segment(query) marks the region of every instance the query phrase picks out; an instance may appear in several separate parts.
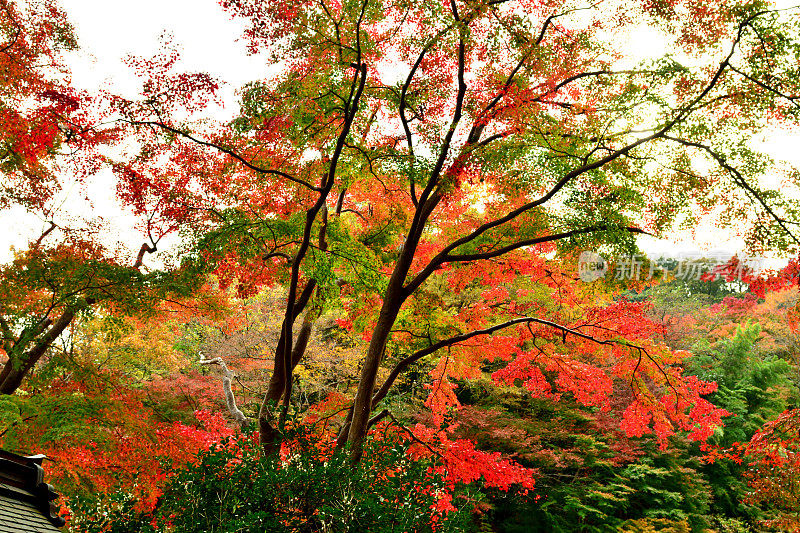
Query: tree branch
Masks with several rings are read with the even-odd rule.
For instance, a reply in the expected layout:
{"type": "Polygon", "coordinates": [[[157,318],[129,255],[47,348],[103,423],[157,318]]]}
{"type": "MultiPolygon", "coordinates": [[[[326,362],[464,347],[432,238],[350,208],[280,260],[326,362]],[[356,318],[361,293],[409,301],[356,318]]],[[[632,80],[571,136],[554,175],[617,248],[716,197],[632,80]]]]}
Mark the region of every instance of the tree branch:
{"type": "Polygon", "coordinates": [[[496,325],[447,338],[437,342],[428,347],[418,351],[398,362],[387,377],[383,384],[373,396],[372,401],[373,410],[381,400],[386,397],[397,377],[416,361],[441,349],[452,346],[477,336],[488,335],[516,325],[523,324],[538,323],[561,331],[565,341],[568,334],[602,345],[624,345],[648,353],[643,348],[624,341],[606,340],[601,340],[576,330],[548,320],[532,317],[520,317],[496,325]]]}
{"type": "MultiPolygon", "coordinates": [[[[434,189],[438,184],[438,180],[447,158],[455,131],[461,119],[467,87],[465,80],[466,52],[466,44],[461,30],[459,36],[457,77],[458,81],[458,89],[456,97],[456,103],[450,126],[443,141],[437,160],[431,173],[431,176],[419,199],[420,204],[425,204],[434,189]]],[[[454,15],[458,21],[458,15],[453,3],[454,15]]]]}
{"type": "Polygon", "coordinates": [[[136,260],[133,266],[134,269],[137,269],[142,266],[143,262],[144,255],[147,253],[153,253],[157,251],[156,245],[148,245],[147,243],[143,243],[137,255],[136,260]]]}
{"type": "Polygon", "coordinates": [[[150,121],[124,120],[132,125],[151,126],[155,126],[185,138],[200,145],[210,147],[228,155],[241,163],[246,167],[258,173],[280,176],[305,187],[313,191],[320,192],[322,188],[316,187],[305,181],[282,171],[260,167],[255,165],[231,149],[222,146],[212,142],[199,139],[188,133],[159,121],[150,121]]]}
{"type": "MultiPolygon", "coordinates": [[[[497,257],[514,250],[522,247],[565,239],[576,235],[608,230],[611,226],[603,225],[578,229],[542,237],[538,237],[516,242],[492,251],[470,254],[450,254],[458,247],[470,242],[489,229],[500,225],[505,222],[514,218],[526,210],[525,206],[512,212],[513,216],[508,215],[491,223],[484,224],[469,235],[456,241],[442,250],[406,285],[404,289],[407,294],[411,294],[435,271],[448,262],[460,262],[497,257]]],[[[647,234],[647,232],[635,227],[626,227],[625,230],[631,233],[647,234]]]]}
{"type": "Polygon", "coordinates": [[[50,221],[50,227],[42,233],[38,239],[35,242],[32,248],[38,248],[42,242],[53,230],[57,228],[57,225],[52,221],[50,221]]]}
{"type": "Polygon", "coordinates": [[[406,295],[411,293],[426,280],[428,276],[440,266],[451,252],[461,246],[474,240],[490,229],[497,227],[513,220],[522,214],[551,200],[559,191],[576,178],[586,173],[604,166],[627,154],[636,148],[644,144],[663,137],[675,126],[683,120],[693,109],[716,85],[729,65],[742,34],[744,28],[750,21],[768,12],[764,11],[754,14],[740,24],[737,37],[734,41],[728,54],[703,90],[693,99],[679,110],[672,119],[649,135],[626,145],[591,163],[586,163],[564,175],[550,190],[538,199],[525,204],[501,217],[483,224],[469,234],[456,240],[438,253],[429,263],[405,288],[406,295]]]}
{"type": "Polygon", "coordinates": [[[250,422],[244,414],[238,407],[232,389],[232,380],[235,375],[227,366],[220,356],[212,359],[206,359],[201,351],[200,356],[199,364],[204,365],[219,365],[222,371],[223,389],[227,406],[230,413],[234,419],[241,427],[245,427],[250,422]]]}
{"type": "Polygon", "coordinates": [[[544,38],[548,27],[552,24],[555,19],[562,17],[575,12],[584,10],[588,10],[592,9],[597,6],[601,2],[597,2],[588,6],[578,8],[574,8],[561,13],[551,15],[547,18],[543,24],[542,28],[538,37],[535,43],[537,46],[540,45],[544,38]]]}
{"type": "MultiPolygon", "coordinates": [[[[516,242],[500,248],[491,251],[468,254],[447,255],[441,263],[456,262],[463,262],[493,258],[523,247],[554,241],[563,240],[577,235],[590,233],[607,230],[611,228],[610,226],[602,225],[586,228],[578,229],[542,237],[537,237],[516,242]]],[[[650,234],[642,229],[634,227],[621,228],[630,233],[639,234],[650,234]]]]}
{"type": "Polygon", "coordinates": [[[710,147],[701,143],[687,140],[676,137],[665,135],[665,139],[690,147],[699,149],[707,153],[724,169],[730,174],[735,184],[739,185],[743,189],[757,201],[763,208],[777,223],[796,244],[800,244],[800,239],[798,239],[786,225],[787,221],[777,215],[772,208],[757,190],[752,187],[738,170],[727,162],[725,157],[714,150],[710,147]]]}
{"type": "Polygon", "coordinates": [[[381,416],[381,418],[388,416],[392,421],[396,425],[406,432],[412,440],[418,443],[428,449],[432,453],[437,456],[441,457],[441,453],[432,448],[429,444],[421,440],[408,428],[403,424],[396,419],[387,409],[385,411],[375,416],[381,416]]]}
{"type": "Polygon", "coordinates": [[[798,102],[798,96],[788,95],[777,89],[751,76],[731,64],[730,69],[758,86],[783,98],[791,103],[794,107],[800,107],[800,102],[798,102]]]}

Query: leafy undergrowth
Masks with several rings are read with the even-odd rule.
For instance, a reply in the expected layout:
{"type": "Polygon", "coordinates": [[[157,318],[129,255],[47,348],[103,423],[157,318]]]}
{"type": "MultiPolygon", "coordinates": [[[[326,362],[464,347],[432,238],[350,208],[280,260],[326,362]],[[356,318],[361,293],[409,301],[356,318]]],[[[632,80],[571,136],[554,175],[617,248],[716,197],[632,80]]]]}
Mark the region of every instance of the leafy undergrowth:
{"type": "Polygon", "coordinates": [[[187,533],[236,532],[262,533],[269,532],[420,531],[454,532],[471,529],[471,512],[480,496],[464,485],[452,488],[441,474],[435,460],[410,460],[407,445],[396,438],[381,442],[370,440],[362,460],[354,467],[343,453],[334,453],[300,434],[284,445],[279,456],[262,457],[251,435],[227,439],[198,455],[197,461],[169,472],[163,493],[158,500],[145,508],[132,494],[116,494],[97,498],[81,497],[71,504],[70,531],[78,532],[140,533],[162,531],[187,533]],[[448,501],[447,510],[441,510],[443,498],[448,501]]]}

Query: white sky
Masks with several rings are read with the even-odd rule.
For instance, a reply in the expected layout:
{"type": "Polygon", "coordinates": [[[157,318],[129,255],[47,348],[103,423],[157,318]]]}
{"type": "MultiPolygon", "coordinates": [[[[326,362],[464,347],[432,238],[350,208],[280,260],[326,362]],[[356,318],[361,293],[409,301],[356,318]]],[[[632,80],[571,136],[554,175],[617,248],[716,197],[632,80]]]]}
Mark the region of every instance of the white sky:
{"type": "Polygon", "coordinates": [[[244,43],[236,41],[244,26],[230,18],[214,0],[138,0],[134,2],[113,2],[97,0],[60,0],[76,29],[83,58],[72,63],[75,73],[74,82],[78,85],[90,89],[107,80],[114,81],[113,86],[126,92],[137,90],[138,82],[121,61],[128,53],[148,57],[158,50],[159,36],[165,31],[171,33],[181,52],[183,69],[189,71],[203,71],[228,82],[229,91],[264,74],[268,67],[260,58],[246,55],[244,43]],[[94,56],[95,62],[85,55],[94,56]]]}
{"type": "MultiPolygon", "coordinates": [[[[161,34],[166,31],[172,35],[172,41],[181,52],[180,68],[187,71],[202,71],[226,82],[222,89],[223,100],[228,103],[220,113],[224,116],[235,113],[235,90],[246,82],[263,77],[270,69],[262,58],[247,56],[244,43],[236,41],[244,26],[230,18],[214,0],[145,0],[115,2],[96,0],[60,0],[78,35],[80,50],[68,58],[75,86],[90,91],[101,86],[132,97],[139,91],[140,81],[122,61],[131,54],[149,58],[159,50],[161,34]]],[[[74,190],[65,195],[63,212],[74,213],[73,219],[80,218],[79,214],[93,215],[99,213],[105,218],[110,229],[122,233],[118,238],[133,252],[142,244],[141,235],[131,230],[138,220],[115,199],[113,179],[109,171],[99,173],[87,186],[86,197],[74,190]]],[[[0,212],[0,222],[7,231],[0,232],[0,264],[12,258],[11,246],[24,247],[30,238],[35,238],[50,224],[25,213],[21,208],[0,212]]]]}
{"type": "MultiPolygon", "coordinates": [[[[244,25],[231,19],[214,0],[139,0],[135,2],[90,0],[60,0],[75,27],[81,48],[80,53],[70,59],[74,83],[81,88],[92,89],[104,84],[124,94],[136,93],[139,81],[122,62],[128,53],[148,57],[158,50],[160,36],[165,30],[171,34],[182,55],[181,69],[191,71],[204,71],[228,83],[223,90],[224,99],[228,104],[223,111],[224,115],[235,112],[234,90],[246,82],[262,77],[271,70],[262,58],[247,56],[243,42],[236,41],[244,25]]],[[[743,249],[742,241],[707,224],[697,230],[694,237],[687,235],[673,242],[644,238],[640,244],[650,255],[669,254],[691,250],[727,251],[734,253],[743,249]]],[[[70,212],[92,211],[102,213],[109,221],[110,227],[118,227],[123,233],[136,222],[116,201],[110,174],[101,173],[88,187],[89,202],[71,197],[67,200],[70,212]]],[[[9,230],[0,233],[0,263],[10,260],[12,246],[22,246],[32,237],[36,237],[47,224],[17,210],[0,213],[0,223],[9,230]]],[[[771,133],[763,139],[765,150],[774,156],[790,159],[800,167],[799,138],[771,133]]],[[[656,35],[644,29],[637,33],[637,47],[644,58],[650,53],[644,43],[649,42],[651,51],[663,52],[656,35]]],[[[127,245],[137,250],[141,243],[139,236],[127,245]]]]}

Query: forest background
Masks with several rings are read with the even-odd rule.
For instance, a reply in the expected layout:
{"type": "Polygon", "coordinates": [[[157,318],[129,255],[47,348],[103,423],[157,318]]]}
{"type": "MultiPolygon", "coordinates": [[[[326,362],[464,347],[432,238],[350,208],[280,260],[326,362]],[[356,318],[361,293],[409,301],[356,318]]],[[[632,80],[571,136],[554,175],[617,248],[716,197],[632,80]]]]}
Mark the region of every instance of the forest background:
{"type": "Polygon", "coordinates": [[[210,74],[182,72],[177,51],[167,37],[156,56],[125,59],[142,81],[135,91],[73,83],[69,55],[79,44],[68,16],[56,3],[0,0],[2,177],[1,207],[14,216],[37,216],[44,229],[16,248],[0,273],[0,318],[3,364],[0,374],[0,438],[5,449],[49,455],[48,471],[65,497],[65,511],[73,531],[384,531],[465,530],[791,531],[799,528],[797,262],[771,272],[754,272],[736,257],[687,280],[668,275],[683,263],[642,261],[642,275],[615,276],[625,255],[638,254],[641,235],[663,237],[708,227],[740,235],[748,253],[789,258],[797,255],[797,168],[766,155],[753,140],[796,128],[800,38],[797,10],[761,3],[642,2],[452,1],[423,5],[405,1],[221,2],[243,32],[245,51],[271,67],[240,81],[232,119],[219,115],[225,89],[210,74]],[[608,275],[589,283],[578,276],[579,256],[589,249],[619,259],[608,275]],[[124,218],[86,211],[98,186],[114,193],[124,218]],[[661,58],[629,48],[644,27],[671,51],[661,58]]]}

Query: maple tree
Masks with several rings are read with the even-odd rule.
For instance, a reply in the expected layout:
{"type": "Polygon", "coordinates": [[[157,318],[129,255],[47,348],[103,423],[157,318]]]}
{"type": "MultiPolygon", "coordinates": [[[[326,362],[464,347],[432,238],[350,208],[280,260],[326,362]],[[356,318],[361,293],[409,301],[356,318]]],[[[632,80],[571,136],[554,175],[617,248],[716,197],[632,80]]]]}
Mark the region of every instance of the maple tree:
{"type": "MultiPolygon", "coordinates": [[[[179,73],[177,53],[168,47],[153,59],[132,58],[129,63],[143,79],[141,99],[106,95],[113,127],[85,128],[95,144],[125,138],[120,154],[96,158],[88,145],[82,165],[111,164],[117,178],[117,196],[142,219],[148,240],[130,262],[92,237],[66,231],[60,244],[48,247],[45,234],[3,269],[0,279],[5,364],[0,391],[11,394],[77,317],[103,305],[104,312],[142,316],[163,311],[164,299],[190,301],[212,271],[223,290],[233,287],[242,299],[279,285],[285,292],[271,349],[271,375],[255,410],[238,402],[233,388],[235,368],[223,348],[199,363],[220,365],[227,409],[243,427],[254,417],[265,454],[273,457],[288,446],[302,421],[291,416],[299,365],[306,361],[322,316],[337,315],[338,332],[352,336],[364,351],[356,390],[333,393],[307,414],[307,422],[336,420],[315,435],[360,462],[368,433],[394,432],[417,460],[434,461],[448,490],[480,478],[488,488],[533,487],[532,471],[459,435],[458,381],[479,378],[488,367],[494,382],[552,402],[565,398],[601,412],[616,411],[626,438],[653,434],[662,449],[679,433],[699,442],[710,438],[727,413],[706,399],[717,387],[682,368],[688,353],[668,344],[648,302],[625,299],[615,280],[581,284],[574,278],[574,253],[590,247],[632,253],[638,233],[664,235],[722,207],[721,223],[742,227],[752,249],[796,250],[797,202],[758,181],[771,161],[748,145],[754,134],[790,123],[797,115],[797,13],[758,2],[607,2],[602,5],[526,0],[477,0],[424,3],[364,0],[281,2],[230,0],[221,5],[246,22],[248,47],[286,66],[275,78],[256,80],[242,88],[239,114],[224,125],[202,116],[216,100],[220,83],[204,73],[179,73]],[[636,61],[623,37],[647,24],[670,44],[671,56],[636,61]],[[168,234],[183,238],[166,272],[146,268],[142,262],[168,234]],[[396,407],[419,394],[408,374],[426,372],[418,413],[397,417],[396,407]]],[[[54,149],[73,140],[73,130],[52,126],[49,138],[36,140],[35,162],[55,162],[54,149]]],[[[26,42],[16,5],[4,2],[8,42],[26,42]]],[[[31,19],[47,51],[56,27],[40,15],[31,19]]],[[[787,167],[781,178],[796,186],[796,172],[787,167]]],[[[26,85],[11,86],[12,95],[25,95],[26,85]]],[[[19,197],[13,200],[35,209],[47,209],[19,197]]],[[[448,511],[449,499],[440,497],[436,509],[448,511]]],[[[3,137],[24,140],[24,128],[3,137]]],[[[22,96],[15,109],[22,118],[22,96]]]]}
{"type": "Polygon", "coordinates": [[[697,471],[708,480],[711,490],[711,510],[713,514],[751,523],[755,527],[791,530],[797,526],[793,523],[792,510],[796,503],[791,472],[796,443],[791,432],[798,399],[796,323],[797,303],[797,261],[793,259],[779,271],[753,272],[735,257],[726,263],[718,265],[703,276],[704,281],[681,285],[677,280],[642,290],[636,298],[654,301],[654,316],[660,324],[663,338],[672,339],[670,344],[690,351],[692,355],[686,361],[687,372],[717,384],[717,389],[707,399],[731,414],[708,441],[690,452],[704,463],[697,471]],[[703,291],[702,283],[709,283],[708,292],[703,291]]]}
{"type": "Polygon", "coordinates": [[[50,458],[52,479],[72,498],[126,491],[143,508],[151,508],[160,496],[166,474],[170,469],[194,460],[194,455],[233,433],[220,414],[200,409],[187,421],[163,421],[163,410],[155,409],[145,389],[126,386],[120,375],[100,373],[91,377],[52,385],[46,393],[25,399],[4,399],[0,404],[0,441],[5,448],[23,450],[29,453],[44,453],[50,458]],[[18,423],[13,414],[25,423],[18,423]]]}
{"type": "Polygon", "coordinates": [[[774,420],[765,424],[739,452],[751,465],[745,476],[751,491],[748,496],[749,503],[766,507],[768,518],[762,522],[766,525],[785,530],[792,530],[800,527],[797,512],[800,507],[800,495],[798,475],[800,455],[798,444],[800,410],[792,409],[784,412],[774,420]]]}
{"type": "Polygon", "coordinates": [[[680,374],[681,354],[649,341],[653,328],[636,305],[620,302],[589,307],[589,318],[575,316],[593,296],[543,258],[552,251],[609,244],[630,251],[636,233],[662,234],[721,204],[726,207],[724,222],[751,220],[747,238],[752,247],[794,248],[795,201],[759,185],[757,177],[769,162],[746,145],[755,133],[793,118],[797,108],[793,55],[797,48],[796,14],[757,3],[642,2],[591,6],[509,0],[415,4],[403,1],[278,2],[226,1],[221,4],[249,24],[245,34],[252,52],[262,51],[287,67],[276,79],[255,81],[242,89],[240,115],[228,125],[192,124],[189,116],[214,97],[216,82],[201,74],[174,74],[174,53],[135,63],[145,80],[143,100],[118,100],[116,104],[144,148],[135,159],[118,164],[121,195],[140,211],[156,213],[164,229],[184,224],[196,231],[195,252],[228,283],[236,282],[242,295],[276,282],[287,286],[287,298],[270,382],[258,415],[262,443],[274,450],[291,400],[293,375],[320,310],[341,304],[349,315],[340,324],[362,333],[367,342],[358,390],[337,441],[358,461],[368,428],[386,415],[373,415],[399,375],[423,358],[436,358],[429,404],[443,416],[452,402],[450,379],[469,376],[484,357],[509,360],[497,379],[522,383],[534,394],[556,396],[542,371],[556,375],[556,386],[588,404],[604,405],[616,380],[626,381],[638,393],[622,422],[631,435],[653,430],[663,438],[682,427],[702,439],[719,422],[721,413],[699,397],[714,390],[714,386],[680,374]],[[655,25],[671,45],[672,56],[635,63],[610,36],[639,24],[655,25]],[[536,288],[518,288],[515,279],[537,279],[536,288]],[[382,365],[395,365],[379,384],[382,365]]]}
{"type": "Polygon", "coordinates": [[[3,75],[0,81],[0,137],[2,141],[2,153],[0,163],[4,176],[0,206],[6,208],[14,204],[42,208],[58,189],[57,169],[53,168],[53,156],[59,148],[66,147],[69,151],[85,150],[95,145],[108,134],[91,129],[91,115],[88,109],[88,96],[71,87],[60,52],[77,48],[75,36],[64,12],[52,1],[35,2],[20,6],[15,2],[4,0],[0,5],[0,71],[3,75]]]}
{"type": "Polygon", "coordinates": [[[348,531],[356,527],[371,531],[463,531],[470,526],[470,506],[473,494],[463,489],[459,491],[458,510],[449,512],[432,508],[444,484],[429,461],[408,461],[405,446],[389,437],[385,442],[368,445],[364,460],[354,468],[343,456],[318,449],[308,440],[297,440],[283,457],[263,457],[255,440],[226,441],[200,454],[197,462],[176,470],[168,481],[163,496],[155,508],[142,509],[132,505],[125,495],[112,495],[112,503],[99,512],[92,501],[81,501],[76,507],[77,515],[71,525],[73,531],[124,531],[129,532],[180,531],[186,532],[229,531],[276,532],[303,531],[348,531]]]}
{"type": "MultiPolygon", "coordinates": [[[[54,193],[59,182],[51,165],[54,154],[63,143],[78,149],[81,145],[94,145],[97,141],[96,135],[84,131],[86,118],[81,103],[82,96],[65,83],[57,81],[48,68],[59,74],[62,66],[58,53],[62,48],[75,48],[75,39],[63,13],[50,1],[22,7],[4,0],[0,6],[0,33],[3,43],[0,55],[0,69],[3,73],[0,91],[1,134],[3,154],[1,160],[4,180],[0,205],[5,208],[14,204],[41,210],[54,193]]],[[[44,318],[21,329],[8,317],[13,313],[4,302],[0,323],[2,327],[3,349],[8,358],[0,378],[3,393],[13,392],[19,385],[27,361],[35,362],[51,342],[62,333],[74,314],[74,309],[65,310],[57,320],[44,318]],[[30,345],[31,349],[27,357],[19,357],[30,345]],[[38,337],[41,342],[37,345],[33,340],[38,337]]],[[[25,303],[19,302],[24,291],[13,295],[17,306],[24,307],[25,303]]],[[[6,285],[4,292],[12,288],[6,285]]]]}
{"type": "MultiPolygon", "coordinates": [[[[416,365],[417,378],[399,379],[399,393],[391,397],[389,414],[377,425],[378,434],[368,444],[396,454],[398,441],[406,440],[401,457],[412,456],[415,470],[437,462],[444,469],[428,473],[422,486],[439,488],[425,516],[444,518],[448,526],[472,506],[472,525],[499,525],[506,529],[540,527],[587,530],[668,528],[744,527],[744,520],[754,524],[764,516],[752,503],[746,503],[748,466],[718,461],[711,465],[699,465],[702,454],[681,435],[672,435],[668,451],[657,450],[653,439],[626,435],[617,422],[636,395],[618,380],[607,411],[586,406],[565,394],[558,403],[549,396],[532,397],[523,387],[505,387],[492,383],[490,372],[505,367],[503,360],[481,364],[482,379],[455,379],[453,392],[463,407],[443,414],[454,429],[441,448],[425,427],[405,426],[400,420],[415,418],[427,427],[433,417],[420,408],[428,393],[413,382],[437,363],[430,359],[416,365]],[[536,478],[535,492],[527,496],[505,493],[511,483],[529,484],[536,478]],[[497,460],[499,453],[512,456],[524,469],[497,460]],[[464,500],[465,488],[472,494],[464,500]]],[[[203,530],[227,524],[252,524],[253,528],[301,529],[311,524],[346,524],[369,506],[374,494],[390,495],[398,479],[380,477],[371,458],[357,468],[357,479],[378,475],[345,512],[340,510],[340,499],[350,485],[350,472],[318,432],[331,423],[330,415],[348,404],[346,394],[337,393],[307,411],[301,425],[293,425],[287,433],[279,457],[267,457],[264,465],[254,458],[250,436],[192,466],[168,473],[166,478],[152,476],[152,464],[136,466],[151,437],[129,435],[130,452],[124,468],[138,470],[148,492],[131,500],[99,495],[85,504],[70,498],[78,530],[109,526],[147,531],[155,521],[174,519],[171,527],[203,530]],[[167,487],[155,509],[146,494],[162,494],[158,487],[167,487]],[[305,496],[287,505],[296,486],[305,496]],[[240,452],[250,456],[248,467],[238,462],[240,452]],[[209,521],[198,524],[193,518],[201,514],[209,521]],[[271,516],[285,517],[273,524],[271,516]],[[218,522],[219,512],[229,518],[218,522]],[[194,490],[186,495],[186,482],[194,490]],[[223,468],[222,477],[212,473],[223,468]]],[[[702,321],[684,336],[688,339],[710,337],[723,353],[708,357],[709,347],[694,347],[686,371],[718,382],[718,390],[707,399],[736,414],[715,431],[709,442],[723,444],[749,437],[763,420],[781,410],[785,390],[796,390],[788,378],[786,361],[771,359],[775,352],[792,359],[766,335],[752,349],[758,327],[746,325],[737,336],[727,335],[727,322],[735,322],[748,315],[769,327],[774,306],[767,300],[741,314],[748,296],[740,294],[712,311],[720,316],[711,335],[702,321]]],[[[277,303],[275,290],[241,303],[245,322],[236,313],[219,322],[219,340],[214,337],[216,328],[187,328],[188,339],[178,343],[190,359],[197,353],[196,339],[211,339],[202,350],[244,370],[258,363],[267,330],[256,321],[263,305],[270,309],[277,303]]],[[[101,484],[108,480],[88,473],[103,460],[116,470],[123,466],[111,455],[86,461],[81,454],[70,467],[101,484]]],[[[759,472],[766,517],[780,508],[769,499],[778,497],[767,474],[777,472],[767,466],[759,472]]],[[[82,350],[121,351],[133,341],[123,335],[116,349],[82,343],[82,350]]],[[[233,384],[235,388],[244,380],[243,392],[257,384],[246,371],[233,384]]],[[[167,390],[190,385],[188,381],[159,380],[167,390]]],[[[236,395],[245,412],[254,413],[247,394],[236,395]]],[[[189,438],[169,445],[178,450],[193,446],[189,438]]],[[[313,362],[321,348],[310,343],[308,355],[313,362]]],[[[166,398],[160,395],[154,406],[162,414],[166,398]]],[[[124,423],[125,431],[136,431],[137,424],[124,423]]],[[[117,484],[125,484],[124,470],[119,471],[117,484]]],[[[86,334],[94,340],[97,328],[92,326],[86,334]]],[[[198,398],[208,400],[210,392],[207,387],[198,398]]],[[[148,338],[153,334],[142,327],[141,335],[148,338]]],[[[325,373],[313,379],[326,381],[325,373]]],[[[418,527],[428,527],[424,517],[418,527]]],[[[378,511],[381,517],[397,516],[378,511]]],[[[645,295],[659,286],[646,288],[645,295]]]]}
{"type": "Polygon", "coordinates": [[[65,497],[64,504],[66,509],[94,495],[124,494],[135,502],[137,511],[150,511],[161,495],[167,475],[173,470],[195,460],[195,455],[235,433],[222,415],[211,391],[203,388],[199,376],[184,372],[186,355],[173,348],[178,323],[153,323],[145,325],[140,320],[109,315],[74,322],[69,341],[51,347],[49,355],[26,380],[25,394],[0,395],[0,446],[26,453],[42,453],[48,457],[51,478],[65,497]]]}
{"type": "Polygon", "coordinates": [[[103,95],[76,90],[72,85],[63,53],[77,48],[76,38],[63,10],[53,1],[19,3],[5,0],[0,5],[0,170],[3,178],[0,193],[0,208],[16,213],[25,212],[47,222],[46,229],[25,248],[14,251],[14,259],[0,267],[0,353],[3,357],[0,373],[0,394],[13,394],[59,338],[65,337],[78,320],[94,312],[150,315],[163,309],[163,301],[184,298],[184,306],[195,307],[186,297],[201,295],[203,279],[186,260],[165,271],[145,268],[144,255],[156,252],[160,237],[144,216],[142,228],[148,239],[133,256],[122,246],[110,244],[108,229],[101,218],[86,214],[86,224],[63,207],[75,190],[83,191],[87,180],[109,163],[103,151],[120,140],[118,128],[105,124],[108,117],[103,95]]]}
{"type": "Polygon", "coordinates": [[[458,393],[464,404],[459,414],[459,434],[472,439],[483,449],[498,449],[514,455],[518,460],[536,472],[536,489],[532,498],[521,498],[514,493],[487,492],[488,502],[481,509],[486,523],[505,531],[524,531],[538,528],[559,531],[581,530],[586,531],[626,530],[635,520],[654,527],[662,520],[662,527],[704,529],[712,525],[709,515],[710,484],[698,471],[698,460],[687,453],[688,443],[680,435],[671,439],[669,451],[658,450],[651,438],[626,437],[617,422],[629,398],[617,397],[611,410],[603,412],[566,399],[556,403],[543,398],[533,398],[523,390],[498,387],[485,378],[460,384],[458,393]]]}
{"type": "Polygon", "coordinates": [[[737,416],[709,446],[703,446],[707,453],[704,459],[710,472],[730,472],[738,478],[734,483],[718,483],[720,492],[731,486],[746,484],[746,491],[737,486],[740,502],[731,497],[723,498],[725,505],[738,507],[737,512],[749,506],[758,510],[758,525],[779,530],[797,529],[797,447],[798,389],[794,376],[797,371],[797,354],[795,337],[797,325],[797,260],[793,259],[781,270],[764,274],[745,272],[744,279],[748,284],[750,292],[739,298],[728,297],[711,309],[722,316],[708,336],[720,338],[717,342],[725,351],[713,365],[709,365],[708,342],[701,340],[697,356],[693,362],[700,374],[716,373],[721,386],[714,403],[728,406],[737,416]],[[736,335],[730,336],[730,327],[736,327],[736,335]],[[767,349],[754,349],[756,342],[767,349]]]}

